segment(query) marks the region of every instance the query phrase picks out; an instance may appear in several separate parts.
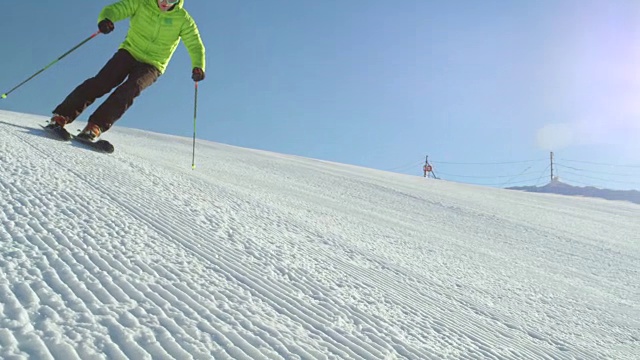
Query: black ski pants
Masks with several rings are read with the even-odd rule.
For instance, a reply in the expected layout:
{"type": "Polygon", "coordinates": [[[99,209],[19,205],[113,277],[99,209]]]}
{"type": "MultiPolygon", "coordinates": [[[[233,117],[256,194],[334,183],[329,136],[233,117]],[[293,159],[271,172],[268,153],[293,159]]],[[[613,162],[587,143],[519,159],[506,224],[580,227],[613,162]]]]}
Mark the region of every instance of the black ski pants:
{"type": "Polygon", "coordinates": [[[95,111],[89,118],[89,122],[99,125],[103,131],[107,131],[126,111],[132,104],[134,99],[146,88],[153,84],[161,74],[159,70],[153,66],[136,60],[129,52],[120,48],[95,77],[89,78],[71,92],[60,105],[58,105],[52,113],[68,117],[72,122],[89,106],[98,98],[103,96],[116,88],[110,95],[95,111]]]}

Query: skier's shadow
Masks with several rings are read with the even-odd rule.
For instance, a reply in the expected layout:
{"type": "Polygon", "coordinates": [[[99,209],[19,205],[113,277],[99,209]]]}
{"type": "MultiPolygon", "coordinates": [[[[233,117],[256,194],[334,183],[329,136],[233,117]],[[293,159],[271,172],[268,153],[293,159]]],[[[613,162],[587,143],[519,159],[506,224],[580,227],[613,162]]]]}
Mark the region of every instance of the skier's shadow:
{"type": "MultiPolygon", "coordinates": [[[[62,141],[59,137],[41,127],[46,125],[49,121],[44,121],[43,123],[39,123],[37,127],[25,126],[10,123],[0,120],[0,124],[9,126],[20,129],[29,134],[49,139],[56,141],[62,141]]],[[[88,149],[96,151],[95,147],[90,146],[79,141],[69,141],[70,145],[79,148],[88,149]]]]}
{"type": "MultiPolygon", "coordinates": [[[[56,141],[63,141],[59,137],[44,129],[40,126],[45,126],[48,122],[46,121],[38,125],[38,127],[25,126],[13,124],[0,120],[0,124],[12,126],[19,129],[24,130],[25,133],[56,141]]],[[[80,143],[73,141],[75,142],[71,142],[71,145],[81,148],[86,148],[87,146],[80,143]]]]}
{"type": "Polygon", "coordinates": [[[5,122],[0,120],[0,124],[9,126],[23,130],[24,132],[28,134],[59,141],[60,140],[56,135],[51,133],[47,131],[40,126],[44,126],[49,122],[45,121],[43,123],[39,123],[37,127],[17,125],[17,124],[5,122]]]}
{"type": "Polygon", "coordinates": [[[18,125],[13,123],[10,123],[0,120],[0,124],[6,125],[17,128],[21,129],[30,130],[35,130],[31,127],[18,125]]]}

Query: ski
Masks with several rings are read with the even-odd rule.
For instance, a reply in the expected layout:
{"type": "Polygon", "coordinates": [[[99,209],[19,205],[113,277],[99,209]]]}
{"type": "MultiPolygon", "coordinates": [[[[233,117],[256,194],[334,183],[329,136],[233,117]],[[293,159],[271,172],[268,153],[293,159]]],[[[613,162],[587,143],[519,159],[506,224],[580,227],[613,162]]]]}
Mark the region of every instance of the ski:
{"type": "Polygon", "coordinates": [[[82,144],[87,146],[96,151],[106,153],[113,153],[115,150],[114,146],[110,142],[106,140],[101,140],[93,141],[80,137],[76,136],[72,136],[72,140],[74,140],[82,144]]]}
{"type": "Polygon", "coordinates": [[[107,140],[101,140],[93,141],[76,136],[71,134],[64,128],[56,126],[57,127],[44,126],[40,125],[44,130],[50,133],[55,135],[57,139],[64,141],[75,141],[95,151],[112,154],[115,150],[114,146],[107,140]]]}
{"type": "Polygon", "coordinates": [[[45,126],[41,125],[42,128],[49,133],[55,135],[57,139],[65,141],[71,141],[73,136],[65,129],[62,127],[56,126],[54,127],[49,125],[45,126]]]}

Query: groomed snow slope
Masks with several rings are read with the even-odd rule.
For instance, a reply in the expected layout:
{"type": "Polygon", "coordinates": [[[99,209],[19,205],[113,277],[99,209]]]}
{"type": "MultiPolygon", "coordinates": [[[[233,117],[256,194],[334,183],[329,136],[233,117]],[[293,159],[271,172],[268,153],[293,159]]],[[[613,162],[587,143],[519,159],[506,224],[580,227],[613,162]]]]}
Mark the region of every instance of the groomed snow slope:
{"type": "Polygon", "coordinates": [[[46,117],[0,111],[0,359],[120,359],[638,359],[640,349],[640,206],[631,203],[527,193],[463,185],[200,141],[196,149],[197,170],[191,170],[191,139],[127,129],[125,120],[103,136],[117,146],[114,155],[101,154],[47,137],[40,127],[46,117]]]}

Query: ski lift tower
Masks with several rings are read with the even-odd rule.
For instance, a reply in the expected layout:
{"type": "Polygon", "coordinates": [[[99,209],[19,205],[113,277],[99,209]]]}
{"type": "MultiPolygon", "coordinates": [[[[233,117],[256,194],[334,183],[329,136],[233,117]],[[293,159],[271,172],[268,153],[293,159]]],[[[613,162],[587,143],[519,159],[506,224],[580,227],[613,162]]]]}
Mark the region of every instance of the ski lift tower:
{"type": "Polygon", "coordinates": [[[433,171],[433,166],[429,163],[428,159],[428,155],[427,154],[425,161],[425,163],[423,167],[424,177],[427,178],[431,178],[438,179],[433,171]]]}

